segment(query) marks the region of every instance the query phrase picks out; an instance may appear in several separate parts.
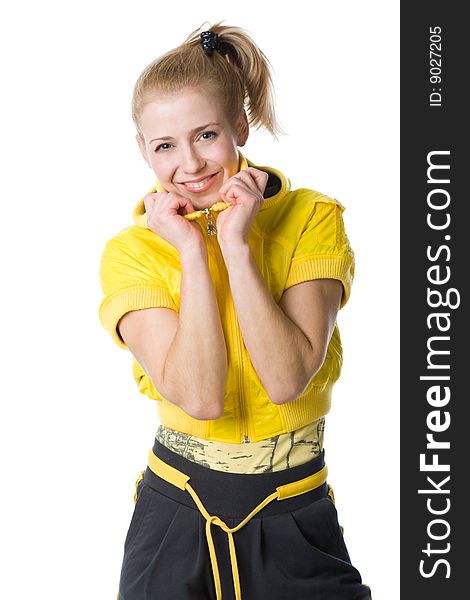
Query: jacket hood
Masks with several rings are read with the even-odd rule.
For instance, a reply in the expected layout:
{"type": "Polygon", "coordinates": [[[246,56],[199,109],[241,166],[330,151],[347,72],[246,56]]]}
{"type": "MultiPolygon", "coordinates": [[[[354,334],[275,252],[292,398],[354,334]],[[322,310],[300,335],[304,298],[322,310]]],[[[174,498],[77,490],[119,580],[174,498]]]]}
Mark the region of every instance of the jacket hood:
{"type": "MultiPolygon", "coordinates": [[[[290,181],[279,171],[271,167],[264,167],[257,166],[243,156],[239,150],[239,165],[238,172],[248,169],[248,167],[253,167],[263,171],[267,172],[269,176],[265,192],[265,201],[261,209],[264,210],[276,204],[290,189],[290,181]]],[[[136,225],[147,228],[147,217],[145,208],[144,199],[147,195],[158,192],[165,191],[157,178],[155,186],[144,195],[134,208],[133,215],[133,220],[136,225]]],[[[209,210],[213,210],[211,206],[209,210]]]]}

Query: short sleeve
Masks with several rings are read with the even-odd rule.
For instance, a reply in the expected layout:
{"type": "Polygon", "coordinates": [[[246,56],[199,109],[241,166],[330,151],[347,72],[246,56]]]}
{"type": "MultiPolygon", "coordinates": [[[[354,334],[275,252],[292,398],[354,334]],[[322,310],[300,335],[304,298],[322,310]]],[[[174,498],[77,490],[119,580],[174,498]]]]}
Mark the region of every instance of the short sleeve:
{"type": "Polygon", "coordinates": [[[101,257],[99,276],[102,289],[104,296],[99,307],[99,317],[101,322],[120,348],[128,349],[117,329],[117,325],[121,317],[129,311],[148,308],[161,307],[177,310],[164,278],[164,272],[158,262],[157,258],[148,251],[126,242],[126,240],[115,237],[106,244],[101,257]]]}
{"type": "Polygon", "coordinates": [[[301,235],[293,254],[285,288],[307,281],[324,278],[331,278],[340,280],[343,285],[343,293],[340,308],[344,306],[349,298],[355,269],[354,254],[346,234],[342,215],[344,208],[339,202],[331,200],[329,201],[317,201],[312,214],[301,235]]]}

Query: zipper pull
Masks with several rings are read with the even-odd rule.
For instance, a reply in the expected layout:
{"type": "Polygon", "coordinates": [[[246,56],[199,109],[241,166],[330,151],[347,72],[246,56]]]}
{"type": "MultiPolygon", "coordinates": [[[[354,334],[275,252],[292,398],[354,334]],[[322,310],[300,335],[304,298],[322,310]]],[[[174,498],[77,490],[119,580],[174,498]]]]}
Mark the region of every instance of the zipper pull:
{"type": "Polygon", "coordinates": [[[246,434],[244,437],[244,442],[242,443],[249,443],[250,441],[248,436],[246,434]]]}
{"type": "Polygon", "coordinates": [[[206,231],[207,235],[215,235],[217,232],[213,218],[209,208],[204,209],[204,211],[206,215],[208,220],[207,227],[206,231]]]}

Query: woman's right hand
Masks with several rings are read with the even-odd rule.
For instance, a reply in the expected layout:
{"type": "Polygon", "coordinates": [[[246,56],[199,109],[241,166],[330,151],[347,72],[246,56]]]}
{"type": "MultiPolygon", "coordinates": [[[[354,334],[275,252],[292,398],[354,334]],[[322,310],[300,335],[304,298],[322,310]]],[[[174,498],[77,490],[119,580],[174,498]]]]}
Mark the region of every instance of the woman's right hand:
{"type": "Polygon", "coordinates": [[[149,229],[163,238],[171,244],[181,253],[183,249],[199,244],[205,244],[201,227],[195,222],[188,221],[183,215],[193,212],[195,210],[190,200],[172,192],[163,191],[147,195],[144,199],[144,203],[147,216],[147,225],[149,229]]]}

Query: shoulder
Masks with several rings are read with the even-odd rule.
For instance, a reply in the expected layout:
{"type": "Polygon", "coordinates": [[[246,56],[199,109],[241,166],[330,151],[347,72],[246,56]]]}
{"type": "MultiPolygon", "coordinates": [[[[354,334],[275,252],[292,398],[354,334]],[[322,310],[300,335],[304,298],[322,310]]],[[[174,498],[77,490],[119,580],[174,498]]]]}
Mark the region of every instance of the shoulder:
{"type": "Polygon", "coordinates": [[[292,189],[291,182],[282,171],[271,166],[258,166],[247,159],[247,164],[251,167],[264,171],[268,174],[268,180],[265,193],[265,203],[260,215],[267,221],[277,221],[280,216],[288,216],[298,221],[310,218],[318,207],[326,204],[332,212],[338,211],[343,212],[346,208],[335,198],[329,196],[314,189],[304,187],[296,189],[292,189]]]}
{"type": "Polygon", "coordinates": [[[346,207],[336,199],[313,189],[305,188],[298,188],[300,189],[290,190],[286,196],[283,203],[285,207],[286,212],[291,219],[299,221],[309,220],[317,213],[321,211],[331,213],[335,213],[342,214],[346,207]]]}
{"type": "Polygon", "coordinates": [[[154,285],[158,282],[162,283],[167,281],[169,269],[173,266],[178,269],[179,257],[177,250],[170,244],[147,228],[139,226],[130,226],[123,229],[106,242],[101,254],[99,273],[102,287],[106,295],[127,287],[141,285],[154,285]]]}
{"type": "Polygon", "coordinates": [[[327,228],[329,235],[335,238],[340,230],[344,229],[342,214],[345,209],[344,205],[334,198],[313,189],[305,188],[300,188],[292,190],[288,190],[284,197],[275,205],[266,209],[259,220],[259,225],[267,236],[279,236],[296,244],[305,231],[314,229],[320,231],[327,228]]]}
{"type": "Polygon", "coordinates": [[[344,228],[343,213],[346,207],[336,199],[320,192],[313,190],[302,188],[293,192],[293,197],[290,202],[289,220],[297,221],[298,226],[304,228],[301,230],[315,230],[318,235],[322,237],[328,236],[331,239],[335,239],[336,243],[340,243],[340,238],[345,236],[344,228]]]}
{"type": "Polygon", "coordinates": [[[120,231],[106,242],[102,254],[102,259],[109,258],[113,258],[117,259],[126,257],[144,260],[151,260],[152,262],[167,261],[171,258],[177,258],[177,252],[175,248],[165,240],[146,227],[133,225],[125,228],[120,231]]]}
{"type": "Polygon", "coordinates": [[[140,309],[162,307],[176,310],[170,290],[168,273],[171,263],[170,257],[177,253],[175,249],[150,230],[139,226],[131,226],[122,230],[106,242],[101,258],[99,277],[103,295],[99,310],[99,316],[102,323],[121,347],[125,347],[117,329],[118,320],[127,312],[140,309]]]}

